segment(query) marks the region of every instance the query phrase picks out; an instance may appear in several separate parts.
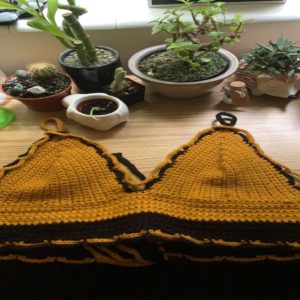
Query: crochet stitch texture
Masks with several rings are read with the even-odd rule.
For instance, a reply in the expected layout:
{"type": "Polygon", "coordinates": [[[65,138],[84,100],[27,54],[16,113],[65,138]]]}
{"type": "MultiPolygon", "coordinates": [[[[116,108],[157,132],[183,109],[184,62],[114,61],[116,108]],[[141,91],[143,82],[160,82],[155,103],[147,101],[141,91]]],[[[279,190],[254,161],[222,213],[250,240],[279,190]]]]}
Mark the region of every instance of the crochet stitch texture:
{"type": "Polygon", "coordinates": [[[63,131],[62,123],[57,121],[58,131],[46,131],[44,138],[34,143],[29,150],[14,162],[0,169],[0,260],[18,260],[35,263],[48,262],[91,263],[96,262],[128,266],[146,266],[162,259],[173,260],[183,259],[195,262],[220,261],[225,260],[250,262],[268,259],[282,261],[300,259],[300,187],[297,181],[297,175],[264,154],[247,131],[229,126],[216,126],[200,132],[188,143],[175,150],[144,180],[139,180],[116,159],[106,148],[83,137],[63,131]]]}

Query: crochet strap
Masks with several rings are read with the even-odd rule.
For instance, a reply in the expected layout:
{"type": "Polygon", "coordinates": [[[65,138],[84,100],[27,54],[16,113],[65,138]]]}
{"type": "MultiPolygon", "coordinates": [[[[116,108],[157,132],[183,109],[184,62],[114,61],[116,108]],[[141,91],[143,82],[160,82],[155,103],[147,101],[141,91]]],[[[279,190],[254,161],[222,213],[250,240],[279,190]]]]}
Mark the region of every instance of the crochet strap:
{"type": "Polygon", "coordinates": [[[232,114],[225,112],[219,112],[216,116],[217,122],[218,120],[220,124],[226,126],[235,126],[235,125],[237,121],[237,117],[232,114]]]}
{"type": "Polygon", "coordinates": [[[58,118],[54,118],[54,117],[52,118],[44,119],[40,124],[40,128],[46,131],[49,131],[54,130],[49,126],[49,122],[51,125],[51,123],[55,125],[56,129],[53,129],[56,131],[63,131],[64,129],[64,124],[62,120],[58,118]]]}

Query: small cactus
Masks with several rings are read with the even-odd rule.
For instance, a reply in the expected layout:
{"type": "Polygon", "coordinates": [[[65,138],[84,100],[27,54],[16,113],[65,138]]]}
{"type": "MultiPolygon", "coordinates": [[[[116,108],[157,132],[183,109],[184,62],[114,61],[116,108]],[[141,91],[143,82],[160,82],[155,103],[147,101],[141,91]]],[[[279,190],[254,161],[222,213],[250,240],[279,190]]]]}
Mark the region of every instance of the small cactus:
{"type": "Polygon", "coordinates": [[[126,89],[127,88],[127,84],[125,80],[126,72],[122,67],[119,67],[115,69],[114,74],[114,79],[112,82],[110,86],[111,91],[114,93],[118,93],[126,89]]]}
{"type": "Polygon", "coordinates": [[[57,71],[55,66],[51,64],[43,62],[39,62],[41,63],[36,63],[32,64],[27,67],[28,71],[33,77],[43,79],[41,80],[46,80],[56,76],[57,75],[57,71]]]}

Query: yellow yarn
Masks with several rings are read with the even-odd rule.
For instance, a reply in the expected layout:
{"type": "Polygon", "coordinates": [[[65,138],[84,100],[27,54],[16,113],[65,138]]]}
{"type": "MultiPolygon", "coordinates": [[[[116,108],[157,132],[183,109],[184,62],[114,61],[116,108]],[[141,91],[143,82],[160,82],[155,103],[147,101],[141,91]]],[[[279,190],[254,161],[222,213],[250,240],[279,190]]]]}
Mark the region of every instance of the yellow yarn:
{"type": "MultiPolygon", "coordinates": [[[[33,144],[26,155],[20,156],[17,162],[0,169],[0,227],[7,228],[13,232],[22,227],[39,228],[71,224],[100,224],[122,218],[140,217],[149,214],[172,218],[177,222],[190,222],[191,226],[199,222],[211,224],[254,224],[283,224],[299,226],[300,218],[300,189],[292,178],[299,176],[270,158],[255,144],[252,136],[244,130],[225,126],[217,126],[200,132],[191,141],[172,152],[145,180],[137,181],[105,147],[78,135],[62,132],[64,126],[60,120],[52,119],[57,125],[59,131],[47,131],[43,139],[33,144]]],[[[275,236],[272,240],[256,238],[240,238],[232,239],[225,236],[208,237],[194,236],[192,231],[181,232],[179,224],[175,232],[165,229],[162,221],[161,227],[141,228],[128,227],[132,232],[111,233],[106,236],[86,235],[82,234],[74,238],[46,236],[37,241],[32,238],[28,228],[28,234],[21,240],[14,240],[13,234],[8,240],[1,240],[2,248],[7,246],[22,247],[53,245],[57,247],[64,245],[70,246],[82,243],[90,244],[85,246],[94,256],[94,261],[125,265],[147,265],[152,263],[127,246],[121,246],[122,250],[133,255],[133,259],[124,259],[104,246],[96,250],[91,244],[99,244],[116,243],[120,240],[141,238],[147,236],[157,237],[163,240],[191,243],[200,247],[205,244],[219,245],[224,247],[255,246],[269,247],[282,246],[297,249],[300,244],[300,236],[287,240],[275,236]]],[[[48,130],[46,121],[41,126],[48,130]]],[[[189,254],[180,254],[190,260],[189,254]]],[[[17,255],[7,259],[16,259],[17,255]]]]}

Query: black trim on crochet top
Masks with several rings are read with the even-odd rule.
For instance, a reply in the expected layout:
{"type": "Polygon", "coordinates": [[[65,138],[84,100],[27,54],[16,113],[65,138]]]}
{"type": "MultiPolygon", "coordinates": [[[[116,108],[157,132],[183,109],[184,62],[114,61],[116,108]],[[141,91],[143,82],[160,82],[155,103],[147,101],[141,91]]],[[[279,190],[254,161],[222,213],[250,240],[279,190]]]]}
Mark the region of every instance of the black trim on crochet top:
{"type": "MultiPolygon", "coordinates": [[[[151,180],[146,183],[143,190],[140,191],[149,189],[156,183],[160,181],[163,177],[166,171],[174,166],[178,158],[183,155],[188,151],[190,147],[195,145],[199,143],[203,138],[212,134],[217,131],[227,131],[240,136],[245,143],[254,149],[257,154],[262,158],[270,163],[277,171],[288,179],[288,183],[295,189],[300,190],[300,187],[295,185],[295,181],[293,177],[282,169],[282,167],[269,160],[268,158],[261,154],[254,144],[250,144],[248,137],[242,132],[237,132],[233,131],[229,128],[217,127],[200,135],[199,135],[193,144],[184,146],[184,147],[176,152],[171,158],[171,162],[165,164],[158,172],[157,176],[151,180]]],[[[87,141],[79,137],[80,141],[89,146],[92,146],[100,156],[106,159],[108,168],[115,174],[117,180],[123,187],[124,191],[129,192],[140,192],[135,190],[135,188],[125,181],[125,174],[114,167],[114,164],[110,157],[98,146],[87,141]]]]}
{"type": "Polygon", "coordinates": [[[134,164],[124,157],[122,153],[112,153],[122,165],[126,166],[128,170],[130,170],[132,174],[133,174],[138,178],[142,180],[145,180],[146,178],[144,174],[138,170],[138,169],[134,164]]]}
{"type": "MultiPolygon", "coordinates": [[[[296,186],[294,177],[289,174],[283,170],[281,166],[270,160],[262,154],[260,153],[255,144],[249,143],[248,137],[242,132],[237,132],[233,131],[229,128],[217,127],[198,136],[194,143],[179,150],[171,157],[171,162],[164,165],[158,172],[157,176],[151,180],[146,183],[144,189],[138,191],[131,185],[125,181],[125,174],[121,171],[115,168],[114,162],[112,160],[99,146],[92,143],[80,137],[76,136],[80,141],[86,145],[94,148],[98,154],[106,160],[108,168],[115,174],[117,180],[123,187],[124,191],[129,192],[141,192],[145,190],[150,189],[155,183],[160,181],[167,170],[173,167],[178,158],[187,152],[190,147],[197,144],[205,137],[212,134],[217,131],[227,131],[231,132],[240,136],[245,143],[254,149],[258,156],[269,162],[274,168],[274,169],[287,178],[287,183],[297,190],[300,190],[300,186],[296,186]]],[[[33,145],[42,140],[44,139],[42,138],[33,143],[26,153],[20,155],[18,159],[4,167],[12,166],[18,163],[20,158],[28,154],[33,145]]],[[[55,133],[53,132],[49,132],[49,138],[50,140],[55,133]]],[[[130,164],[134,165],[130,161],[126,159],[130,164]]],[[[5,169],[5,174],[7,171],[5,169]]]]}
{"type": "Polygon", "coordinates": [[[19,164],[20,158],[21,158],[27,155],[28,155],[28,154],[33,146],[37,143],[44,139],[45,138],[42,138],[36,141],[28,148],[26,152],[18,156],[18,158],[12,162],[11,162],[3,166],[5,167],[9,167],[17,164],[18,162],[19,164]]]}
{"type": "Polygon", "coordinates": [[[250,146],[254,149],[258,156],[269,162],[275,169],[276,170],[281,174],[287,178],[287,182],[294,188],[300,191],[300,186],[297,186],[295,181],[294,177],[283,170],[281,166],[276,164],[276,163],[271,161],[266,157],[261,154],[256,147],[256,146],[249,143],[250,146]]]}
{"type": "Polygon", "coordinates": [[[129,192],[133,192],[135,191],[133,187],[123,179],[125,179],[125,174],[119,170],[113,167],[115,166],[114,163],[110,157],[98,146],[86,140],[84,140],[80,138],[80,141],[84,144],[88,146],[90,146],[95,149],[97,154],[98,154],[107,161],[107,165],[108,169],[112,171],[115,175],[116,176],[116,180],[123,186],[124,191],[129,192]]]}
{"type": "Polygon", "coordinates": [[[300,242],[300,223],[242,222],[228,222],[196,221],[184,220],[156,213],[140,213],[96,222],[54,223],[52,224],[0,226],[0,243],[13,242],[38,243],[47,240],[83,240],[91,238],[112,238],[117,235],[135,233],[145,230],[160,230],[165,233],[172,234],[180,234],[187,235],[199,240],[209,239],[210,240],[239,241],[243,240],[248,241],[259,241],[267,243],[288,242],[300,242]]]}
{"type": "Polygon", "coordinates": [[[206,132],[202,134],[196,139],[194,143],[188,146],[184,146],[183,148],[179,150],[170,158],[171,162],[167,163],[163,166],[161,168],[158,173],[157,177],[149,181],[145,184],[145,190],[151,188],[154,184],[162,179],[164,175],[167,170],[173,167],[178,158],[186,153],[190,147],[197,144],[205,137],[214,133],[213,129],[212,131],[206,132]]]}

